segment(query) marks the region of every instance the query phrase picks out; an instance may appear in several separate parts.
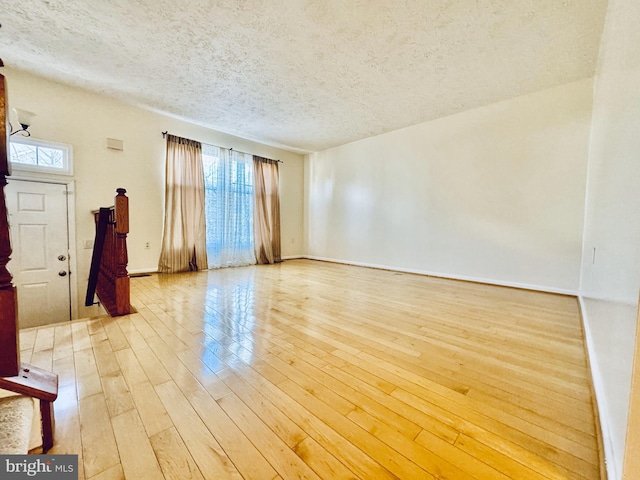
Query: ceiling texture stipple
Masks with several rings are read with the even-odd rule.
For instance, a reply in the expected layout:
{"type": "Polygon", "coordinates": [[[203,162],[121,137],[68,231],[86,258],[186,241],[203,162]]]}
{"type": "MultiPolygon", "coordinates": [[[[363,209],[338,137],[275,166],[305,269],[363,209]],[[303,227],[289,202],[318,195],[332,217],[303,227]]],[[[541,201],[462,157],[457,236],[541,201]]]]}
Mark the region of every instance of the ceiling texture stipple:
{"type": "Polygon", "coordinates": [[[209,1],[205,0],[31,0],[20,3],[1,0],[0,56],[6,65],[234,135],[297,151],[317,151],[588,77],[594,75],[607,1],[603,0],[270,0],[209,1]]]}

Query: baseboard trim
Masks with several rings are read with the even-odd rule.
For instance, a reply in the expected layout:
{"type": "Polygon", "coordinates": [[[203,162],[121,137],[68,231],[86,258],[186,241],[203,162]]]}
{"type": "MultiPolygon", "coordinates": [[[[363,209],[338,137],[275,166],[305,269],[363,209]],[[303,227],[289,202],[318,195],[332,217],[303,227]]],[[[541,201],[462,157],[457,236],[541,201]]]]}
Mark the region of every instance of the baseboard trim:
{"type": "Polygon", "coordinates": [[[128,274],[130,275],[135,274],[143,274],[147,273],[151,274],[153,273],[157,273],[157,267],[151,267],[147,268],[133,269],[128,270],[128,274]]]}
{"type": "MultiPolygon", "coordinates": [[[[157,267],[149,267],[147,268],[129,269],[128,272],[130,274],[143,274],[147,273],[151,274],[158,273],[157,267]]],[[[282,257],[282,260],[292,260],[306,258],[308,258],[302,255],[293,255],[287,256],[282,257]]]]}
{"type": "Polygon", "coordinates": [[[545,286],[502,281],[477,277],[446,274],[439,272],[415,269],[410,269],[392,266],[351,261],[314,256],[307,255],[299,258],[335,263],[400,272],[422,275],[446,279],[463,281],[515,288],[578,297],[578,291],[545,286]]]}
{"type": "MultiPolygon", "coordinates": [[[[288,256],[283,256],[281,260],[287,260],[306,259],[357,266],[422,275],[440,278],[465,281],[500,286],[565,295],[578,297],[579,293],[577,290],[559,289],[559,288],[513,282],[508,282],[485,278],[447,274],[443,273],[417,269],[410,269],[392,266],[359,262],[323,257],[307,255],[290,255],[288,256]]],[[[158,273],[157,267],[149,267],[147,268],[129,269],[128,274],[158,273]]],[[[628,303],[634,303],[626,299],[623,300],[628,303]]]]}
{"type": "Polygon", "coordinates": [[[595,355],[595,346],[593,342],[593,336],[587,320],[587,311],[583,295],[579,295],[578,298],[581,314],[589,365],[591,371],[592,383],[595,399],[595,408],[594,415],[597,415],[601,433],[602,446],[604,457],[603,461],[606,469],[608,479],[613,480],[619,480],[614,453],[611,430],[607,417],[605,408],[606,402],[606,398],[604,394],[604,387],[601,380],[602,376],[599,370],[595,355]]]}

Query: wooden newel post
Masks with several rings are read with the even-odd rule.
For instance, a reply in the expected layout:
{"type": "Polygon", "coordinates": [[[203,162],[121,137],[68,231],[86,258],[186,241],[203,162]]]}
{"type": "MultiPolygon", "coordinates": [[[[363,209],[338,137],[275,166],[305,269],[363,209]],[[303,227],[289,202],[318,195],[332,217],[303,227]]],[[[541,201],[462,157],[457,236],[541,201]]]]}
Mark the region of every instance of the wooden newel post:
{"type": "Polygon", "coordinates": [[[6,177],[10,175],[10,167],[8,155],[9,136],[8,121],[7,90],[4,76],[0,74],[0,376],[13,376],[18,375],[20,369],[19,344],[16,290],[12,283],[12,276],[6,267],[12,252],[10,241],[9,225],[5,199],[4,188],[7,184],[6,177]]]}
{"type": "Polygon", "coordinates": [[[97,211],[93,211],[96,222],[96,234],[85,303],[86,307],[92,305],[95,293],[111,317],[131,314],[130,297],[130,282],[127,269],[128,259],[126,239],[129,231],[129,214],[128,201],[125,188],[118,188],[113,207],[102,207],[97,211]]]}
{"type": "Polygon", "coordinates": [[[116,266],[115,279],[115,292],[116,308],[119,315],[125,315],[130,313],[130,282],[127,269],[128,259],[126,240],[129,232],[129,214],[128,199],[125,194],[127,190],[118,187],[115,199],[115,232],[116,236],[115,241],[116,266]]]}

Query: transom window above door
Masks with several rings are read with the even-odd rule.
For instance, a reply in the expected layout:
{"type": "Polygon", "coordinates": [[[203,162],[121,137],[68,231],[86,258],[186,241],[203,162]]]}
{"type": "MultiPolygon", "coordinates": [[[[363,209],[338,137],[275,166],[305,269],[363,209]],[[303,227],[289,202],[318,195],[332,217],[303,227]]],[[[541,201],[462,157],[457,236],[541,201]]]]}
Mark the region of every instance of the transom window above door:
{"type": "Polygon", "coordinates": [[[10,145],[10,161],[13,169],[20,171],[38,172],[52,174],[69,175],[73,175],[72,160],[72,148],[70,145],[38,140],[27,138],[11,138],[10,145]]]}

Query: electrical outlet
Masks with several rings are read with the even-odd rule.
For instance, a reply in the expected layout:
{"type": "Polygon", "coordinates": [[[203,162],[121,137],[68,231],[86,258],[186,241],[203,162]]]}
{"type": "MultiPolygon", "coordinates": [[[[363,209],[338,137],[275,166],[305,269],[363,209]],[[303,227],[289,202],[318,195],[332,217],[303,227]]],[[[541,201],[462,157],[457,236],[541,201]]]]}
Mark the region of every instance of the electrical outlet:
{"type": "Polygon", "coordinates": [[[148,242],[145,242],[144,247],[146,249],[150,249],[150,242],[146,241],[148,242]]]}
{"type": "Polygon", "coordinates": [[[88,239],[90,240],[84,240],[83,243],[83,248],[86,249],[92,249],[94,245],[94,240],[92,239],[88,239]]]}

